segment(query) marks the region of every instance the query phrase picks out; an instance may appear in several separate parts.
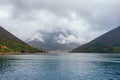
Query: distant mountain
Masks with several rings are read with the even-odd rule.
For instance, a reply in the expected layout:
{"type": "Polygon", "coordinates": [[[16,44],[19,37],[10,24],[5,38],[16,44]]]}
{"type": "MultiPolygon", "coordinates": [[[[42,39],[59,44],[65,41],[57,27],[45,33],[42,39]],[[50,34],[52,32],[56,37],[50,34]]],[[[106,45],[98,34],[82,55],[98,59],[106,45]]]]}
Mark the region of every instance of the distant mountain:
{"type": "Polygon", "coordinates": [[[62,43],[58,42],[59,35],[62,35],[66,37],[71,34],[69,31],[64,31],[64,32],[61,30],[56,31],[58,30],[54,31],[50,33],[45,32],[41,31],[36,32],[36,34],[26,41],[26,42],[32,46],[36,47],[40,49],[42,48],[43,49],[49,51],[53,51],[57,52],[62,51],[68,52],[75,48],[79,46],[81,44],[75,43],[71,43],[73,42],[67,43],[62,43]]]}
{"type": "Polygon", "coordinates": [[[106,33],[92,41],[77,48],[72,51],[73,52],[77,52],[77,53],[81,52],[90,53],[120,53],[120,26],[106,33]]]}
{"type": "Polygon", "coordinates": [[[32,47],[27,44],[21,40],[19,39],[9,32],[2,27],[0,25],[0,53],[4,53],[13,52],[32,52],[30,53],[35,52],[43,52],[38,49],[32,47]]]}
{"type": "Polygon", "coordinates": [[[61,44],[56,42],[45,42],[37,41],[33,40],[35,41],[29,41],[28,44],[30,44],[30,45],[38,48],[41,49],[41,48],[48,51],[68,51],[68,52],[72,49],[76,48],[78,45],[74,43],[65,44],[61,44]]]}

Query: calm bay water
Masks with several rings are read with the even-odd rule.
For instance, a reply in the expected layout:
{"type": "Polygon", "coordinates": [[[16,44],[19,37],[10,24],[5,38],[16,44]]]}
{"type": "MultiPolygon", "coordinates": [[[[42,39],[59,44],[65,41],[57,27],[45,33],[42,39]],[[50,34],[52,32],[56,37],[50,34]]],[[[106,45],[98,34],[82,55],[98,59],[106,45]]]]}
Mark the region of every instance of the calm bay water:
{"type": "Polygon", "coordinates": [[[0,80],[120,80],[120,54],[85,54],[87,53],[81,54],[73,54],[69,53],[71,54],[50,54],[32,55],[1,55],[0,58],[0,80]]]}

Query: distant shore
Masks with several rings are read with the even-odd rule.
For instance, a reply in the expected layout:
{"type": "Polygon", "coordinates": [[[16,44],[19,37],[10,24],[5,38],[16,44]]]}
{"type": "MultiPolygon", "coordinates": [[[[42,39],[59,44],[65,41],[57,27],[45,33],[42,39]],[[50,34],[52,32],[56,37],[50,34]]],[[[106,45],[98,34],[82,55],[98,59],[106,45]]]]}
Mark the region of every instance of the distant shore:
{"type": "Polygon", "coordinates": [[[0,52],[0,55],[24,55],[28,54],[26,55],[35,54],[45,54],[43,53],[38,52],[34,53],[27,53],[15,52],[4,53],[0,52]]]}

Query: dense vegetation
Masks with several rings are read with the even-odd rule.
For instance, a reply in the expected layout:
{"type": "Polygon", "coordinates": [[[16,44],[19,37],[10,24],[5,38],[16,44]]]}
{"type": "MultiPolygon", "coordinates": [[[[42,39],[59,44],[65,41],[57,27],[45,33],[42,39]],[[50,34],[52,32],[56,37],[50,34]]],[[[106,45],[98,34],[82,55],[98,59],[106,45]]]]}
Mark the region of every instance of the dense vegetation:
{"type": "Polygon", "coordinates": [[[24,53],[25,52],[32,53],[39,52],[43,52],[43,51],[32,47],[24,43],[19,42],[15,42],[7,40],[0,39],[0,52],[6,52],[4,53],[9,52],[20,52],[24,53]]]}
{"type": "Polygon", "coordinates": [[[30,46],[24,42],[13,35],[1,27],[0,28],[0,52],[3,53],[16,52],[26,53],[25,52],[31,53],[40,52],[45,52],[42,50],[40,50],[36,48],[34,48],[30,46]]]}

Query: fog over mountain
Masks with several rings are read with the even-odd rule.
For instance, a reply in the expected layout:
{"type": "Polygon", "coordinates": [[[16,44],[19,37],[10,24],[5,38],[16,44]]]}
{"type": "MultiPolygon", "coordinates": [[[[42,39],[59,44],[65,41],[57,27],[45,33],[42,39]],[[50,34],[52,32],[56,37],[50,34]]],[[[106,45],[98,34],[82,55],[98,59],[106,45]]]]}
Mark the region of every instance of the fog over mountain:
{"type": "Polygon", "coordinates": [[[87,42],[110,30],[120,25],[120,9],[119,11],[120,4],[120,0],[4,0],[0,1],[0,25],[17,36],[21,39],[25,41],[26,41],[31,38],[32,39],[35,37],[33,36],[38,36],[40,35],[39,39],[47,41],[48,39],[53,41],[51,41],[51,42],[55,41],[61,44],[75,43],[82,44],[87,42]],[[63,35],[63,33],[66,33],[67,31],[67,34],[63,35]],[[56,41],[56,37],[57,35],[57,39],[56,41]],[[49,33],[49,38],[48,36],[49,33]],[[60,28],[60,32],[59,30],[60,28]],[[39,31],[39,35],[38,33],[39,31]]]}
{"type": "Polygon", "coordinates": [[[78,38],[77,36],[72,34],[71,32],[67,30],[63,30],[59,28],[60,29],[56,29],[56,30],[51,32],[39,31],[33,35],[30,39],[26,40],[26,42],[29,42],[27,43],[33,46],[41,49],[42,47],[44,50],[51,51],[70,51],[75,48],[79,46],[80,44],[77,43],[79,42],[75,39],[78,38]]]}

